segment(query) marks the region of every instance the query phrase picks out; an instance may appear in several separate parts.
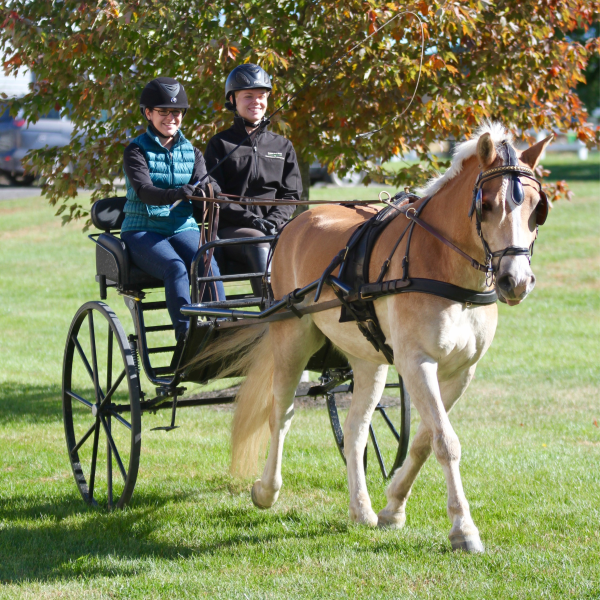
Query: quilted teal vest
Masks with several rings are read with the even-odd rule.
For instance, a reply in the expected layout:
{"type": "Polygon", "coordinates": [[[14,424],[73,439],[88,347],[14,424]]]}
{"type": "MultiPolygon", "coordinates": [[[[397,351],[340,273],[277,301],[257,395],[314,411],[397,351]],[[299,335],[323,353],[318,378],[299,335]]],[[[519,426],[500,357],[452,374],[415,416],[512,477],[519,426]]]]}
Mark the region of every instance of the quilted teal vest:
{"type": "MultiPolygon", "coordinates": [[[[164,148],[160,143],[158,138],[148,129],[145,133],[132,140],[143,152],[148,165],[150,177],[154,186],[163,189],[175,189],[189,183],[195,163],[195,155],[193,147],[180,131],[177,142],[169,149],[164,148]]],[[[170,212],[169,206],[156,206],[145,204],[139,199],[126,175],[125,176],[127,201],[124,208],[126,215],[121,231],[150,231],[169,236],[190,229],[199,229],[193,216],[193,209],[190,202],[182,202],[170,212]]]]}

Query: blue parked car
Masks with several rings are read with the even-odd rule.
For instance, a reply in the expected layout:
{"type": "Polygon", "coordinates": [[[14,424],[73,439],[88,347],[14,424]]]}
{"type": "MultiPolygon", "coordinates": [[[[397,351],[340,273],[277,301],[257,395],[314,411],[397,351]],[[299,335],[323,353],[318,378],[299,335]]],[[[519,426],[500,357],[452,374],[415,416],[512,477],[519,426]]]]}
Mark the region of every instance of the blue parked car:
{"type": "Polygon", "coordinates": [[[61,117],[58,111],[53,110],[35,124],[29,123],[20,116],[13,118],[6,109],[0,117],[0,173],[6,176],[13,184],[22,185],[31,185],[35,179],[35,174],[27,171],[23,164],[27,151],[47,147],[63,146],[69,143],[74,126],[70,120],[61,117]]]}

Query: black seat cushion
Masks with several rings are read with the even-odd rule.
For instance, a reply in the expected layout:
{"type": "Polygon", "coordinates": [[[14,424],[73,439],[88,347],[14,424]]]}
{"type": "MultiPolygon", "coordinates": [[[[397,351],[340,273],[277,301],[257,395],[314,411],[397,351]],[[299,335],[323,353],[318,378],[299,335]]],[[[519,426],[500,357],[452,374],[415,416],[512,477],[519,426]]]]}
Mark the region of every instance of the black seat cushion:
{"type": "Polygon", "coordinates": [[[104,276],[108,286],[116,286],[121,290],[139,290],[150,288],[164,287],[164,282],[148,274],[134,265],[129,256],[126,245],[122,240],[110,232],[118,232],[121,228],[125,218],[124,207],[127,200],[126,197],[111,197],[98,200],[93,204],[90,212],[92,222],[96,228],[105,231],[96,239],[96,268],[98,276],[104,276]]]}
{"type": "Polygon", "coordinates": [[[122,240],[110,233],[103,233],[97,238],[96,265],[97,275],[102,275],[106,277],[108,286],[114,285],[123,290],[139,290],[164,286],[164,282],[148,274],[133,264],[129,256],[126,245],[122,240]]]}
{"type": "Polygon", "coordinates": [[[125,218],[124,207],[127,200],[126,197],[111,197],[98,200],[93,204],[90,212],[92,222],[95,227],[103,231],[119,231],[125,218]]]}

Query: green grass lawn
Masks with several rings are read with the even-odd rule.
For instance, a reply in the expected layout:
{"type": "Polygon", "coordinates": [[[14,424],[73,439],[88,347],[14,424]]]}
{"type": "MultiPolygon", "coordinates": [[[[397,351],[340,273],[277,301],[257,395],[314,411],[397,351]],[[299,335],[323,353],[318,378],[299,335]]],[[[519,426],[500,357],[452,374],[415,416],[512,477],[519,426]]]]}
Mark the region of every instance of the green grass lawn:
{"type": "MultiPolygon", "coordinates": [[[[250,481],[235,481],[227,474],[230,411],[213,408],[181,410],[178,429],[169,433],[149,430],[167,422],[168,415],[144,416],[141,468],[131,506],[114,514],[85,506],[77,492],[66,454],[60,402],[62,355],[69,323],[81,303],[100,297],[94,279],[94,247],[76,224],[63,227],[42,199],[0,202],[0,598],[199,598],[457,598],[600,598],[600,402],[599,393],[600,319],[600,189],[597,178],[581,176],[582,164],[569,157],[554,157],[555,165],[575,193],[572,203],[557,202],[541,232],[532,264],[539,284],[524,304],[514,308],[500,305],[500,322],[493,346],[480,363],[476,378],[450,417],[463,445],[461,469],[465,491],[487,552],[479,557],[450,552],[443,472],[434,459],[426,463],[409,500],[406,527],[400,531],[382,531],[356,526],[349,521],[346,479],[324,408],[299,408],[286,444],[281,500],[269,511],[255,510],[249,496],[250,481]]],[[[371,464],[367,477],[375,511],[385,506],[385,484],[371,464]]],[[[376,197],[376,188],[320,189],[311,197],[376,197]]],[[[129,333],[133,328],[122,300],[111,291],[107,302],[117,311],[129,333]]],[[[597,173],[597,154],[582,166],[597,173]]]]}

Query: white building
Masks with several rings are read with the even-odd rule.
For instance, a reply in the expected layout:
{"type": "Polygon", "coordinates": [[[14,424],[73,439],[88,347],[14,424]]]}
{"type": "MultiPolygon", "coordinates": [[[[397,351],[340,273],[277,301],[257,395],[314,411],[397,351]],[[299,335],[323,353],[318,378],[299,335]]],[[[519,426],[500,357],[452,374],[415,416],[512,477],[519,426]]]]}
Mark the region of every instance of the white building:
{"type": "Polygon", "coordinates": [[[32,81],[32,75],[30,71],[25,69],[21,69],[16,77],[12,75],[7,76],[0,70],[0,93],[4,93],[9,98],[22,96],[29,92],[29,85],[32,81]]]}

